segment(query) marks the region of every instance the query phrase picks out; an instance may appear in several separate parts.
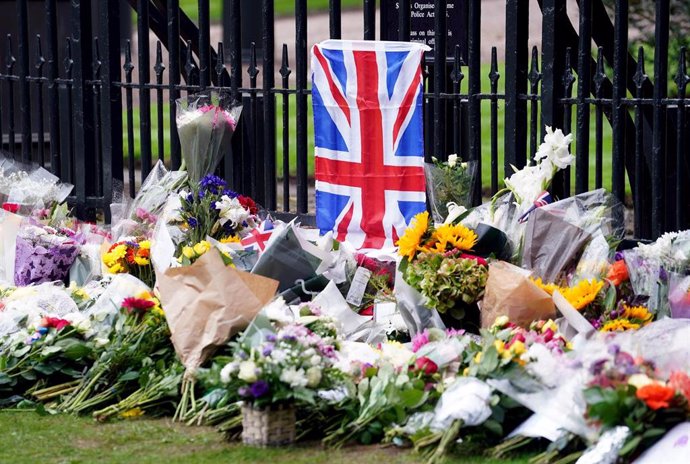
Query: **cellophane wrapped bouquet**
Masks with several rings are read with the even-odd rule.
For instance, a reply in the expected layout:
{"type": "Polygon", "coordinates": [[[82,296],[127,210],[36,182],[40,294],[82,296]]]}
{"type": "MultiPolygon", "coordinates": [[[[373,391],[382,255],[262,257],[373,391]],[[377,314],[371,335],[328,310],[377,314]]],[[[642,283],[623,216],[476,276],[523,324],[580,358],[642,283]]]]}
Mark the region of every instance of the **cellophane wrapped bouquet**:
{"type": "Polygon", "coordinates": [[[21,286],[45,282],[63,280],[68,276],[70,268],[79,253],[80,246],[83,241],[82,237],[71,230],[63,228],[59,229],[41,225],[27,223],[21,230],[16,239],[16,250],[14,272],[15,284],[21,286]]]}
{"type": "Polygon", "coordinates": [[[177,100],[177,116],[176,121],[184,166],[192,183],[199,182],[203,176],[213,172],[224,155],[231,151],[230,142],[242,110],[241,104],[232,100],[228,95],[213,91],[207,92],[192,95],[177,100]]]}
{"type": "Polygon", "coordinates": [[[456,154],[451,154],[445,162],[432,157],[432,163],[425,163],[425,174],[430,202],[434,221],[440,223],[444,221],[448,215],[448,204],[451,203],[460,206],[469,207],[471,203],[471,197],[477,174],[477,162],[462,162],[456,154]]]}

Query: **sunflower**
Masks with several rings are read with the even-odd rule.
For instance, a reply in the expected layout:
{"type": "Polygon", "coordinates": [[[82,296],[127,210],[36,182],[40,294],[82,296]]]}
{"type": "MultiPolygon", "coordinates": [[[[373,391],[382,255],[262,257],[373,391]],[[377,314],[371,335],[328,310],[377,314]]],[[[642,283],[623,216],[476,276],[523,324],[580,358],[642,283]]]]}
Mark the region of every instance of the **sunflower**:
{"type": "Polygon", "coordinates": [[[595,300],[596,297],[603,286],[604,282],[594,279],[589,280],[583,280],[573,287],[560,289],[561,293],[572,306],[577,310],[581,310],[595,300]]]}
{"type": "Polygon", "coordinates": [[[641,323],[647,323],[652,320],[653,316],[645,306],[629,306],[623,303],[623,310],[622,317],[626,319],[633,320],[638,320],[643,322],[641,323]]]}
{"type": "Polygon", "coordinates": [[[399,248],[398,253],[402,256],[412,260],[421,247],[422,240],[429,228],[429,213],[426,211],[418,214],[412,219],[409,227],[405,231],[402,237],[400,237],[396,244],[399,248]]]}
{"type": "Polygon", "coordinates": [[[471,250],[477,240],[477,236],[475,232],[460,224],[455,225],[451,224],[443,224],[434,230],[430,240],[430,244],[423,248],[423,251],[442,253],[452,250],[466,251],[471,250]]]}
{"type": "Polygon", "coordinates": [[[220,243],[236,243],[241,241],[239,236],[237,235],[230,235],[232,236],[225,237],[220,240],[220,243]]]}
{"type": "Polygon", "coordinates": [[[605,332],[623,331],[640,328],[640,324],[633,323],[626,319],[615,319],[605,323],[601,328],[600,331],[605,332]]]}
{"type": "Polygon", "coordinates": [[[556,284],[552,283],[544,283],[541,278],[537,278],[537,279],[530,278],[530,279],[536,286],[540,288],[547,293],[547,294],[552,295],[555,290],[559,290],[559,288],[556,284]]]}

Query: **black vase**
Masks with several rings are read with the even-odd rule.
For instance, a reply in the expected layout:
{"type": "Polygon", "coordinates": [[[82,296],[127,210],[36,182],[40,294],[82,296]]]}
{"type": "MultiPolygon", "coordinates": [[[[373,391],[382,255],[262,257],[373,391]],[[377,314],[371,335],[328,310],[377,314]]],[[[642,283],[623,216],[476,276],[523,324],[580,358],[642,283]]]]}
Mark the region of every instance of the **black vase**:
{"type": "Polygon", "coordinates": [[[443,313],[439,313],[441,319],[447,328],[458,329],[462,329],[470,333],[479,334],[479,330],[481,326],[479,307],[478,307],[477,303],[468,304],[463,302],[457,302],[455,307],[443,313]]]}

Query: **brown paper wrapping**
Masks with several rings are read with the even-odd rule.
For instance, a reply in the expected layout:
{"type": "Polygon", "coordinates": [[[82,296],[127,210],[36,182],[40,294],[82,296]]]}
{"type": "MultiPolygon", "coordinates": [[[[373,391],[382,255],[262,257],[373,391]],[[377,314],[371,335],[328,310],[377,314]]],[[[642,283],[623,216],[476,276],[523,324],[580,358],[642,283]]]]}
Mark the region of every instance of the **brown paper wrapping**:
{"type": "Polygon", "coordinates": [[[219,346],[224,344],[232,336],[245,328],[267,302],[272,299],[278,286],[278,282],[272,279],[247,273],[225,266],[220,255],[214,250],[210,250],[190,266],[167,269],[163,274],[158,276],[157,283],[161,301],[171,333],[171,338],[176,351],[184,366],[190,371],[196,370],[219,346]]]}
{"type": "Polygon", "coordinates": [[[499,261],[490,264],[484,299],[481,306],[481,324],[483,328],[490,327],[498,316],[507,316],[511,322],[526,328],[532,322],[536,320],[554,318],[556,314],[554,305],[551,296],[530,281],[528,272],[506,262],[499,261]]]}

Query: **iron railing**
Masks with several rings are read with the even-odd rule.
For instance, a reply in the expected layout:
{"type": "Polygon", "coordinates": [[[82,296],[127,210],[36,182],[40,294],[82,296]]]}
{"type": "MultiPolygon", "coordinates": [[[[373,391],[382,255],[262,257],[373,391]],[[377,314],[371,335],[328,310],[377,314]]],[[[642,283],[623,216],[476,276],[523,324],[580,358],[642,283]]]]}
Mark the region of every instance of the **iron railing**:
{"type": "MultiPolygon", "coordinates": [[[[199,0],[196,24],[179,8],[179,0],[128,0],[136,19],[136,57],[133,44],[122,40],[118,2],[44,1],[44,25],[28,17],[28,0],[7,2],[17,17],[17,30],[6,34],[0,57],[0,135],[1,147],[23,162],[37,161],[76,186],[71,200],[80,216],[91,216],[107,209],[121,180],[132,196],[158,158],[175,169],[182,162],[175,127],[175,98],[213,87],[233,93],[245,106],[231,152],[220,169],[235,189],[253,197],[271,211],[300,215],[308,223],[314,220],[309,201],[311,188],[308,114],[310,94],[307,33],[309,21],[307,0],[295,0],[295,42],[277,45],[281,57],[276,63],[274,0],[262,0],[261,57],[251,46],[248,62],[242,62],[242,9],[240,0],[229,0],[230,44],[211,47],[209,0],[199,0]],[[70,20],[66,38],[58,36],[58,20],[68,14],[70,20]]],[[[492,46],[488,70],[482,71],[481,51],[494,44],[481,43],[482,1],[476,0],[454,1],[454,8],[462,8],[467,20],[463,46],[446,49],[447,2],[429,0],[434,12],[434,48],[424,63],[425,148],[427,157],[460,153],[464,159],[477,161],[489,182],[477,186],[474,201],[499,190],[501,179],[532,158],[548,124],[576,134],[576,172],[565,171],[555,180],[554,193],[562,197],[607,185],[618,198],[633,204],[635,237],[651,239],[666,231],[690,226],[690,204],[686,179],[690,178],[690,129],[686,118],[688,74],[684,50],[669,73],[669,0],[657,0],[653,77],[646,75],[644,49],[630,53],[627,1],[616,0],[612,11],[607,11],[602,0],[579,0],[579,21],[574,25],[568,16],[565,0],[538,0],[542,24],[541,49],[528,47],[529,2],[506,0],[505,55],[501,58],[492,46]],[[488,143],[483,144],[482,125],[489,119],[488,143]],[[488,71],[488,88],[482,88],[482,73],[488,71]],[[611,132],[611,149],[603,144],[611,132]]],[[[400,0],[399,11],[382,10],[379,37],[391,37],[383,16],[398,15],[397,40],[410,40],[412,1],[400,0]]],[[[376,0],[362,0],[363,39],[377,38],[376,0]]],[[[330,0],[329,23],[330,38],[341,38],[341,0],[330,0]]]]}

